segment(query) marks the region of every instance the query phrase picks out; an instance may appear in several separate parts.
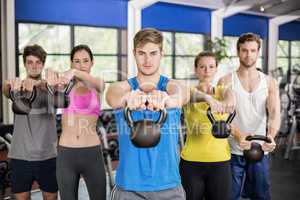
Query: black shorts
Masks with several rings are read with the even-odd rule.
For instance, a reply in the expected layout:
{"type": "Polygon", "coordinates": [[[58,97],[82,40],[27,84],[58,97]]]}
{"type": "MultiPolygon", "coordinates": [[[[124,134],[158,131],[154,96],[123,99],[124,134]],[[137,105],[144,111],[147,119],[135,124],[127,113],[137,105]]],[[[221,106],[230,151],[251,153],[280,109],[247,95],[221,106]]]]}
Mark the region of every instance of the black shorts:
{"type": "Polygon", "coordinates": [[[13,193],[18,193],[31,191],[32,185],[35,180],[39,185],[40,191],[54,193],[58,191],[58,188],[56,178],[56,158],[46,160],[42,161],[27,161],[15,159],[11,159],[11,164],[12,172],[11,176],[12,190],[13,193]]]}

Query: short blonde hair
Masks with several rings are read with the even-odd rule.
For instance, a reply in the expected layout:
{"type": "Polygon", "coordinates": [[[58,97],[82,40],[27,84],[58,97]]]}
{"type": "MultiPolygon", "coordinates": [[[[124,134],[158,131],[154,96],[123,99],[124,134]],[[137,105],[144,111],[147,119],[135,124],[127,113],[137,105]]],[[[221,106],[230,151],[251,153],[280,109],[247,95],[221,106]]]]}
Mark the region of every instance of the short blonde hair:
{"type": "Polygon", "coordinates": [[[163,42],[163,36],[161,32],[156,29],[152,28],[146,28],[141,30],[137,33],[136,34],[134,38],[134,49],[135,49],[140,46],[143,46],[148,43],[153,43],[159,45],[160,50],[162,50],[163,42]]]}

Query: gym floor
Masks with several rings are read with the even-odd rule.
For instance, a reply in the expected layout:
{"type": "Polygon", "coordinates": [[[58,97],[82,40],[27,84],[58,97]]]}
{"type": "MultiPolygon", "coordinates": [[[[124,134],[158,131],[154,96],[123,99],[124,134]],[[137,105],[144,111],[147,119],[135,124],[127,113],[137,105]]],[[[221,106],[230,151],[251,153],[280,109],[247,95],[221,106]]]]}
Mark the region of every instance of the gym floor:
{"type": "MultiPolygon", "coordinates": [[[[271,155],[270,169],[271,179],[271,190],[272,200],[299,200],[300,192],[300,150],[291,152],[289,160],[284,159],[283,156],[285,148],[280,146],[275,152],[275,153],[271,155]]],[[[85,185],[84,181],[81,180],[80,184],[79,195],[79,200],[88,200],[88,194],[85,185]]],[[[42,200],[41,194],[39,191],[32,193],[32,200],[42,200]]],[[[5,151],[0,154],[0,160],[5,158],[5,151]]],[[[118,163],[113,162],[113,168],[118,163]]]]}
{"type": "Polygon", "coordinates": [[[290,200],[299,200],[300,194],[300,151],[291,152],[289,161],[283,158],[283,149],[279,149],[271,158],[271,188],[272,200],[283,200],[281,199],[290,200]]]}
{"type": "MultiPolygon", "coordinates": [[[[270,165],[271,171],[271,188],[272,200],[299,200],[300,192],[300,151],[296,151],[292,152],[290,160],[283,159],[283,149],[278,149],[271,157],[271,167],[270,165]]],[[[88,200],[88,194],[83,180],[80,182],[79,197],[80,200],[88,200]]],[[[38,193],[33,193],[33,197],[32,200],[42,200],[40,192],[36,192],[38,193]]]]}

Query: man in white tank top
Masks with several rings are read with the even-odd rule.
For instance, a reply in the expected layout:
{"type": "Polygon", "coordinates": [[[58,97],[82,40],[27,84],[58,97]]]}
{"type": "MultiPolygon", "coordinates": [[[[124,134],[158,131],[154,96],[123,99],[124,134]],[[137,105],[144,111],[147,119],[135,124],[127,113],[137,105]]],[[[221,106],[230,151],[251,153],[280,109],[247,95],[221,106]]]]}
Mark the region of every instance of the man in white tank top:
{"type": "Polygon", "coordinates": [[[276,145],[274,140],[280,125],[280,108],[279,89],[275,80],[271,77],[262,73],[256,69],[256,63],[259,57],[260,43],[260,37],[251,33],[242,34],[237,43],[237,52],[239,57],[240,65],[237,71],[230,74],[222,78],[220,82],[230,87],[235,94],[236,100],[236,116],[233,122],[234,130],[234,137],[229,138],[231,150],[232,190],[232,195],[231,200],[237,200],[243,197],[258,200],[270,200],[269,161],[268,153],[273,151],[276,145]],[[243,150],[250,149],[251,142],[245,140],[246,135],[261,135],[266,136],[271,139],[272,143],[261,142],[265,155],[261,161],[253,164],[247,163],[243,155],[243,150]]]}

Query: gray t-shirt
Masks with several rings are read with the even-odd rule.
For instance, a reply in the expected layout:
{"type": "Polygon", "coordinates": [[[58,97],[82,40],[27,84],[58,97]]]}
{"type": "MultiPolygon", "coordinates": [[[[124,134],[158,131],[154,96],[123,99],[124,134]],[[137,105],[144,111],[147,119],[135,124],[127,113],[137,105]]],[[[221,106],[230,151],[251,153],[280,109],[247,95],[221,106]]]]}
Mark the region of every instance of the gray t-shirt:
{"type": "Polygon", "coordinates": [[[55,116],[55,110],[53,107],[53,101],[52,96],[48,95],[47,91],[37,89],[37,95],[35,99],[32,104],[32,108],[29,115],[19,115],[15,114],[14,123],[14,128],[12,141],[11,148],[8,155],[9,158],[24,160],[29,161],[40,161],[49,159],[53,158],[57,156],[57,136],[55,116]]]}

